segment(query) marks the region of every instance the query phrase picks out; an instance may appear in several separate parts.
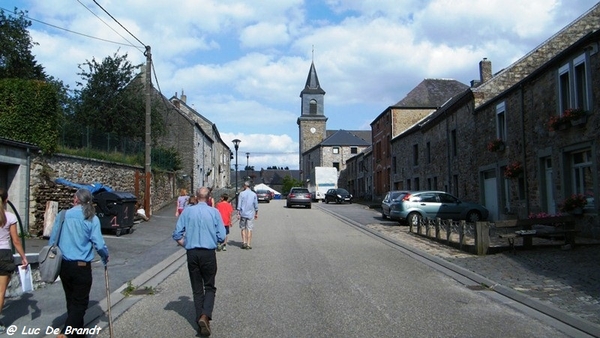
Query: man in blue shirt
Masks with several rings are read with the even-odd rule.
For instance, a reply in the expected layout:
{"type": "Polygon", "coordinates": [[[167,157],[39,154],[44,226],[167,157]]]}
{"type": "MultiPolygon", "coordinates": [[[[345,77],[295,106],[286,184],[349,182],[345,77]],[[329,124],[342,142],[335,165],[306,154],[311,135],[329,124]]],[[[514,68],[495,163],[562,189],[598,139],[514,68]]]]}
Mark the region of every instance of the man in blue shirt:
{"type": "Polygon", "coordinates": [[[253,225],[254,225],[254,220],[258,218],[258,202],[257,195],[250,188],[250,182],[246,181],[244,184],[244,191],[241,192],[238,197],[238,202],[237,206],[239,222],[239,226],[241,230],[242,243],[242,249],[252,249],[251,245],[253,225]]]}
{"type": "Polygon", "coordinates": [[[197,321],[201,336],[209,336],[211,332],[209,322],[212,318],[216,290],[215,281],[217,270],[216,249],[219,244],[224,242],[226,232],[222,219],[217,209],[208,206],[206,202],[209,194],[209,188],[201,187],[196,192],[198,203],[184,209],[179,216],[172,238],[187,250],[187,263],[192,289],[197,321]]]}

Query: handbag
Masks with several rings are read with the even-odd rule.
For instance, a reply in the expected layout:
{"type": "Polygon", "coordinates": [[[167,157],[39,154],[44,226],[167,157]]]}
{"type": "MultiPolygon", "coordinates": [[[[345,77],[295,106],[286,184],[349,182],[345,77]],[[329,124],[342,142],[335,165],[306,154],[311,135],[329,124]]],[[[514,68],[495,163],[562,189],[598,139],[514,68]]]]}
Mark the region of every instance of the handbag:
{"type": "Polygon", "coordinates": [[[62,261],[62,253],[58,245],[66,212],[64,210],[59,213],[60,221],[56,243],[52,245],[47,245],[43,247],[38,255],[39,266],[39,270],[41,278],[41,281],[48,283],[54,283],[59,275],[62,261]]]}

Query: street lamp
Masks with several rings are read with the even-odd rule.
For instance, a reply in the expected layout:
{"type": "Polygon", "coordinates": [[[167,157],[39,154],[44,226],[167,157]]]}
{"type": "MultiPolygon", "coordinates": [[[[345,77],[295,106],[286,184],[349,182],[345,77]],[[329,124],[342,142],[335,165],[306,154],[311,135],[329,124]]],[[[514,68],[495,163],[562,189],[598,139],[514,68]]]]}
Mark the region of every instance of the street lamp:
{"type": "Polygon", "coordinates": [[[238,158],[237,154],[238,154],[239,145],[241,142],[241,140],[237,139],[235,139],[231,142],[233,142],[235,150],[235,193],[237,197],[238,189],[238,175],[237,177],[238,171],[238,158]]]}
{"type": "Polygon", "coordinates": [[[250,153],[248,152],[246,152],[247,161],[246,170],[246,176],[248,176],[249,164],[249,157],[250,153]]]}

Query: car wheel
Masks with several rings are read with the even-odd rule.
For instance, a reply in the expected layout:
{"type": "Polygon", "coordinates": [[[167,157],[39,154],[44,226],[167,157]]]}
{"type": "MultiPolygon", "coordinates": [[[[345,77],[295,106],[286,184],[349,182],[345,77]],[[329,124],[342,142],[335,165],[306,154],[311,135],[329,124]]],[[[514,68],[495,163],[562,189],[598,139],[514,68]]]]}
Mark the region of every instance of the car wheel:
{"type": "Polygon", "coordinates": [[[311,209],[311,205],[310,204],[306,206],[308,209],[311,209]]]}
{"type": "Polygon", "coordinates": [[[329,201],[326,197],[325,200],[324,200],[327,205],[329,202],[329,201]]]}
{"type": "Polygon", "coordinates": [[[474,223],[480,221],[482,217],[481,218],[481,214],[477,211],[473,210],[474,211],[469,211],[466,216],[466,221],[474,223]]]}
{"type": "Polygon", "coordinates": [[[291,208],[291,204],[289,203],[288,202],[286,206],[288,207],[286,208],[291,208]]]}
{"type": "Polygon", "coordinates": [[[383,220],[384,218],[384,221],[387,217],[382,211],[381,216],[383,220]]]}
{"type": "Polygon", "coordinates": [[[413,226],[417,226],[421,223],[422,217],[419,213],[415,212],[413,212],[409,214],[407,218],[408,222],[408,224],[413,226]]]}

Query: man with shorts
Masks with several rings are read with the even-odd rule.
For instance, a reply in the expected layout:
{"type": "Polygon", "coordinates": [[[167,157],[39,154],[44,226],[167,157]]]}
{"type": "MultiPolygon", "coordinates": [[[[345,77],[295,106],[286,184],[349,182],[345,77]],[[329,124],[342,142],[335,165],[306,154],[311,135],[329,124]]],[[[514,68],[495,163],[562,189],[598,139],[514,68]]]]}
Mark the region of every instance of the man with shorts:
{"type": "Polygon", "coordinates": [[[239,194],[238,199],[237,208],[238,212],[239,226],[241,230],[242,243],[242,249],[252,249],[251,243],[254,220],[258,218],[258,200],[256,195],[250,188],[250,182],[246,181],[244,184],[244,190],[239,194]]]}

